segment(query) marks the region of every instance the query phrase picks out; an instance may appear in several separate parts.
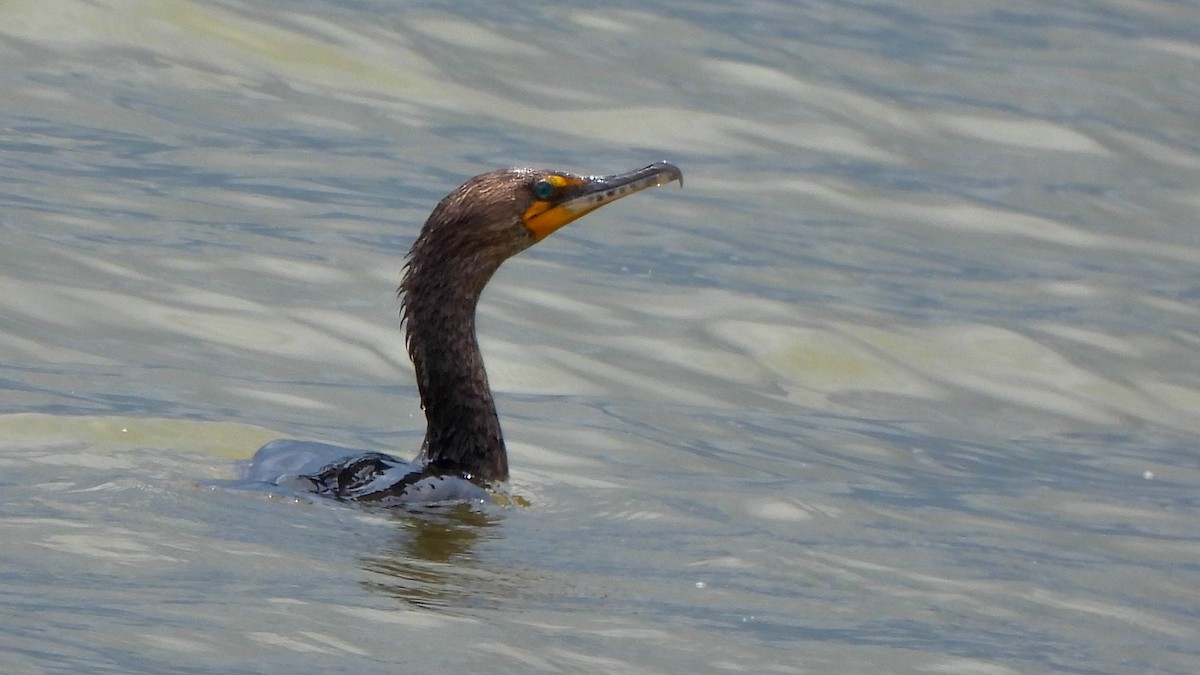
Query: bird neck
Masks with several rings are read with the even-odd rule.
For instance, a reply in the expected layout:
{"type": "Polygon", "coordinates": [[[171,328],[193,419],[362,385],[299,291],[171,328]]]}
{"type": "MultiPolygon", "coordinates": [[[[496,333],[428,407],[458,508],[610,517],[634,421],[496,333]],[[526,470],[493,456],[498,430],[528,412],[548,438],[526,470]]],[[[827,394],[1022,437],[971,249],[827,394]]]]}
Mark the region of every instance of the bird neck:
{"type": "Polygon", "coordinates": [[[404,294],[403,312],[408,350],[415,367],[417,382],[427,422],[427,431],[418,460],[445,467],[447,471],[460,472],[479,482],[505,481],[508,477],[507,456],[500,425],[475,332],[475,307],[490,270],[480,282],[464,285],[442,283],[445,279],[430,279],[425,275],[415,275],[412,264],[402,287],[404,294]]]}

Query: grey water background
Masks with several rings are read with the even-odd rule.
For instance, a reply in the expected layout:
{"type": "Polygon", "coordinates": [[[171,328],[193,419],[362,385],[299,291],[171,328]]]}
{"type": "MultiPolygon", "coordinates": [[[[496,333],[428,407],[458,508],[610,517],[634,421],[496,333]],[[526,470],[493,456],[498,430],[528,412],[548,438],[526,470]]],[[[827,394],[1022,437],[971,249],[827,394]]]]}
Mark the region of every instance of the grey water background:
{"type": "Polygon", "coordinates": [[[435,3],[61,0],[0,3],[0,671],[11,673],[391,672],[1200,673],[1200,53],[1200,6],[1193,2],[435,3]],[[686,188],[663,187],[603,209],[505,264],[480,306],[480,336],[510,446],[514,495],[530,505],[394,515],[209,488],[266,439],[291,435],[413,455],[423,423],[397,325],[395,291],[403,254],[436,200],[473,173],[516,164],[607,174],[662,159],[684,167],[686,188]]]}

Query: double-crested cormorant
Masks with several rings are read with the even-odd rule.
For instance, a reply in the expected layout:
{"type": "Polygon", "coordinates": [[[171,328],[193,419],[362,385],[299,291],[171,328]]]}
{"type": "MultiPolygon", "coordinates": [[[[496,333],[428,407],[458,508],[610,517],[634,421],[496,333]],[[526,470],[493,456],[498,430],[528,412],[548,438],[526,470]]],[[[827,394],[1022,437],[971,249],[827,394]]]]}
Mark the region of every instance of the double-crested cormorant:
{"type": "Polygon", "coordinates": [[[476,338],[475,309],[482,290],[501,263],[572,221],[622,197],[672,181],[683,182],[680,169],[664,161],[631,172],[601,177],[585,177],[563,172],[518,168],[495,171],[476,176],[445,197],[432,212],[410,251],[400,290],[407,346],[428,425],[422,448],[412,463],[380,453],[360,451],[307,441],[276,440],[259,449],[249,463],[246,479],[345,500],[355,500],[383,505],[487,499],[483,486],[507,480],[509,472],[504,440],[476,338]]]}

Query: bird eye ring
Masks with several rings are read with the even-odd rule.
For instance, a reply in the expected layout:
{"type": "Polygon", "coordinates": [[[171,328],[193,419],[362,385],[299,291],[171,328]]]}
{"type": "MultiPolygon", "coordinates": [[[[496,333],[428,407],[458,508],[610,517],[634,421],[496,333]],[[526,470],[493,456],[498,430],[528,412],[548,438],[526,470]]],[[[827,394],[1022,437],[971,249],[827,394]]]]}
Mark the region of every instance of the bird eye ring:
{"type": "Polygon", "coordinates": [[[533,189],[534,195],[539,199],[548,199],[554,194],[556,189],[553,184],[546,180],[540,180],[534,184],[533,189]]]}

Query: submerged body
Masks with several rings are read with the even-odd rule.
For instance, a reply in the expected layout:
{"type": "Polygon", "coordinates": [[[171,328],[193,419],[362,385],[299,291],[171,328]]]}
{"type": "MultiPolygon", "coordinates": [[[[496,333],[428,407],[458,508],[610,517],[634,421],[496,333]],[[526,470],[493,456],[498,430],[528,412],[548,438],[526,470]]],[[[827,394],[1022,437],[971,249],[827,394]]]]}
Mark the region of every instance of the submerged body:
{"type": "Polygon", "coordinates": [[[427,504],[472,502],[486,502],[491,498],[486,490],[462,476],[442,473],[424,463],[404,461],[386,454],[309,441],[281,439],[266,444],[257,451],[245,469],[243,484],[264,484],[278,487],[294,493],[310,493],[342,501],[358,501],[384,507],[418,503],[427,504]]]}
{"type": "Polygon", "coordinates": [[[410,463],[388,455],[308,441],[278,440],[261,447],[248,464],[244,482],[266,484],[337,499],[387,506],[410,503],[437,503],[488,500],[486,486],[508,480],[508,462],[501,429],[475,334],[475,308],[483,289],[501,263],[563,226],[619,198],[671,181],[683,182],[679,168],[664,162],[626,173],[600,177],[582,177],[563,172],[528,169],[508,169],[475,176],[443,199],[430,215],[410,252],[400,290],[406,341],[427,422],[425,438],[418,456],[410,463]]]}

